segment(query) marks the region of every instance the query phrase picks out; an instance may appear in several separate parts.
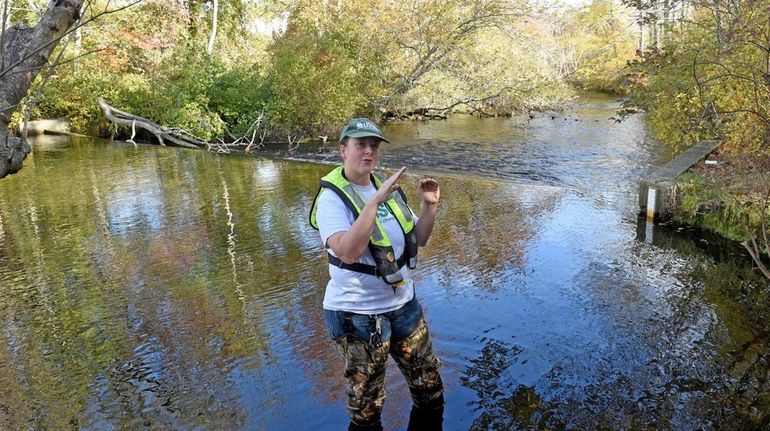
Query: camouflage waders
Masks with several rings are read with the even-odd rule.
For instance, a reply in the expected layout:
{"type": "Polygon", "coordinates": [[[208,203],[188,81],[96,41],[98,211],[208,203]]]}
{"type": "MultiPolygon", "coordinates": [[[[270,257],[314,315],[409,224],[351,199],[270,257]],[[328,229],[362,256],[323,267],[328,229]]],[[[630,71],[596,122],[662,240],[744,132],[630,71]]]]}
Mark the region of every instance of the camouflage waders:
{"type": "Polygon", "coordinates": [[[420,411],[436,411],[439,417],[443,412],[443,387],[439,372],[440,362],[433,353],[429,333],[418,302],[415,298],[398,310],[378,315],[362,315],[344,312],[325,310],[325,318],[328,330],[335,341],[337,349],[345,360],[345,376],[347,380],[348,412],[352,422],[351,427],[368,425],[379,430],[380,417],[386,393],[385,386],[386,365],[389,353],[393,357],[407,382],[415,408],[420,411]]]}

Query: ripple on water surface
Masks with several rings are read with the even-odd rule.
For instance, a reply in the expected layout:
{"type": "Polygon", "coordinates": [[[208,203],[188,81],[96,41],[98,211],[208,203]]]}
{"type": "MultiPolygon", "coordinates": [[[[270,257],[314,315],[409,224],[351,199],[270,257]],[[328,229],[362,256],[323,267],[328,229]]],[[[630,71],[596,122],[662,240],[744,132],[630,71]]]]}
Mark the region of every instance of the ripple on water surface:
{"type": "MultiPolygon", "coordinates": [[[[23,172],[1,181],[0,198],[0,387],[9,413],[0,419],[4,428],[297,429],[345,428],[343,366],[324,328],[320,306],[328,276],[324,252],[306,217],[320,179],[331,165],[212,154],[198,151],[57,138],[37,145],[23,172]]],[[[763,300],[748,263],[718,263],[696,245],[703,243],[655,229],[645,238],[636,224],[636,177],[665,161],[665,151],[646,138],[639,118],[620,124],[607,120],[617,103],[603,99],[587,108],[521,123],[510,119],[453,118],[445,122],[389,124],[385,131],[394,143],[383,148],[386,168],[409,165],[403,187],[416,204],[415,181],[428,173],[443,184],[436,228],[416,270],[417,290],[439,356],[447,389],[446,429],[735,429],[762,424],[745,405],[762,405],[767,390],[762,359],[766,354],[763,300]]],[[[384,419],[387,429],[404,429],[408,417],[409,391],[391,363],[384,419]]],[[[333,150],[318,157],[336,160],[333,150]]]]}

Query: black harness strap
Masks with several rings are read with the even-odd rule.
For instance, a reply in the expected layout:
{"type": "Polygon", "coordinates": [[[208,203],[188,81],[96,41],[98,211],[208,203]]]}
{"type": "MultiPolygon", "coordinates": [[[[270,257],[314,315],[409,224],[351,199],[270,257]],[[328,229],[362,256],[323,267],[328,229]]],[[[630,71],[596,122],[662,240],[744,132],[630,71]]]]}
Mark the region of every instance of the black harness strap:
{"type": "MultiPolygon", "coordinates": [[[[330,253],[327,253],[329,262],[332,265],[343,269],[375,276],[378,277],[380,276],[376,266],[364,264],[355,261],[353,264],[347,264],[341,261],[338,257],[334,256],[330,253]]],[[[405,265],[406,261],[406,257],[405,254],[396,260],[399,269],[405,265]]]]}

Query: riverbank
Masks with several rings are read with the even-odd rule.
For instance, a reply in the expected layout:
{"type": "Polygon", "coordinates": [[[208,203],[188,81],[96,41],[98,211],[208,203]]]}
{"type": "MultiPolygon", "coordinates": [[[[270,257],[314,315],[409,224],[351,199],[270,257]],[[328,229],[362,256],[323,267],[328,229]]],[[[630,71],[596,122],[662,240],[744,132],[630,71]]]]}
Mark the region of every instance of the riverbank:
{"type": "Polygon", "coordinates": [[[733,154],[718,148],[707,159],[696,164],[684,174],[672,189],[672,217],[675,222],[702,228],[743,244],[765,275],[770,279],[770,274],[762,267],[770,252],[767,233],[770,222],[770,155],[733,154]]]}

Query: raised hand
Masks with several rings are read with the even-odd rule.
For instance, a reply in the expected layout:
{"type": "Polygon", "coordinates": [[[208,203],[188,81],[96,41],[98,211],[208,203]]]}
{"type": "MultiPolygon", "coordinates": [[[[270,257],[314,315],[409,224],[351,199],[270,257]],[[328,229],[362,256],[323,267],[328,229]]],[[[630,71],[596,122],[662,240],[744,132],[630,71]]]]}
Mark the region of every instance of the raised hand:
{"type": "Polygon", "coordinates": [[[404,172],[407,168],[404,166],[399,169],[396,173],[383,182],[371,199],[375,200],[378,205],[388,200],[389,196],[400,187],[397,183],[399,178],[404,172]]]}
{"type": "Polygon", "coordinates": [[[422,200],[423,204],[430,205],[436,205],[440,198],[440,188],[439,184],[435,179],[429,178],[425,178],[418,181],[418,191],[422,200]]]}

